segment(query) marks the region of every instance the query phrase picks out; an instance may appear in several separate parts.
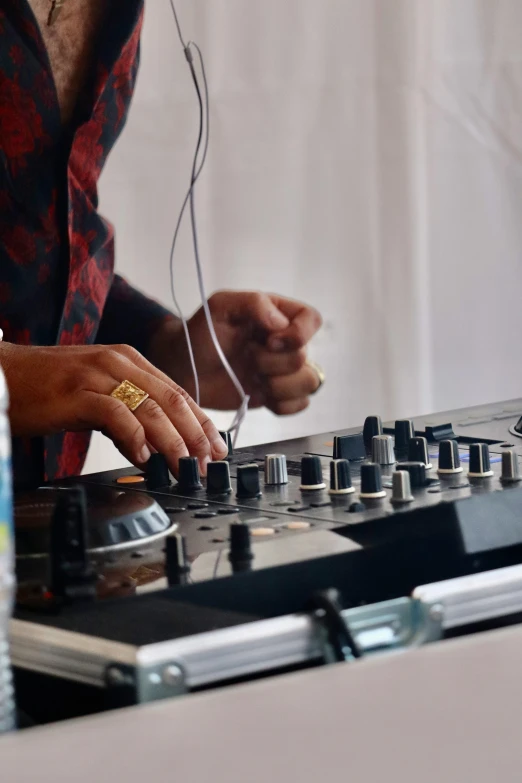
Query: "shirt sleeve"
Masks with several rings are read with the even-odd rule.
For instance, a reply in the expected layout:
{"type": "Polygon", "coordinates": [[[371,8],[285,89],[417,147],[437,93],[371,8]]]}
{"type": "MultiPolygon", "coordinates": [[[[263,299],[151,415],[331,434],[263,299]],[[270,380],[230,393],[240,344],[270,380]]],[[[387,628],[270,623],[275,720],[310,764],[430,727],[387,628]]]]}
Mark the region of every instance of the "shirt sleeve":
{"type": "Polygon", "coordinates": [[[152,336],[162,324],[169,320],[176,320],[176,316],[157,302],[149,298],[134,288],[124,279],[120,275],[115,275],[105,306],[96,340],[101,344],[129,344],[146,356],[148,347],[152,336]]]}

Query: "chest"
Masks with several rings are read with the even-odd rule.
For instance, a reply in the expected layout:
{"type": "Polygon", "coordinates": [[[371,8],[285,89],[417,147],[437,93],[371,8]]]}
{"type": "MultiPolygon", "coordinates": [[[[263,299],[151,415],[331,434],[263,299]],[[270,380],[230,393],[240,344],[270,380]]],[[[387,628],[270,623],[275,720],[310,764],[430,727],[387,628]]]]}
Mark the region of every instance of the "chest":
{"type": "Polygon", "coordinates": [[[93,63],[94,52],[109,0],[66,0],[60,13],[52,25],[47,24],[51,7],[51,0],[28,0],[38,23],[47,49],[55,83],[62,116],[64,123],[70,120],[93,63]]]}

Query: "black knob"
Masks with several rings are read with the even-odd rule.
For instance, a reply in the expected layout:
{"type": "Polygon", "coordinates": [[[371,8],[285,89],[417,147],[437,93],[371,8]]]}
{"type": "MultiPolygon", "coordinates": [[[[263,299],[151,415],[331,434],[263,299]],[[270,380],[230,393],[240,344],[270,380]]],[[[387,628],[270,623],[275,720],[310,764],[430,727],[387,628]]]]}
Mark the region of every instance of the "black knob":
{"type": "Polygon", "coordinates": [[[416,489],[424,487],[427,485],[426,472],[426,467],[424,463],[410,461],[397,464],[397,470],[404,470],[409,472],[411,488],[416,489]]]}
{"type": "Polygon", "coordinates": [[[147,487],[152,490],[170,485],[170,476],[167,462],[164,456],[158,453],[151,454],[151,456],[146,466],[145,470],[147,482],[147,487]]]}
{"type": "Polygon", "coordinates": [[[432,467],[430,462],[427,439],[423,437],[414,437],[409,441],[408,448],[408,461],[413,462],[419,462],[424,464],[427,471],[432,467]]]}
{"type": "Polygon", "coordinates": [[[363,435],[361,432],[353,435],[334,436],[333,455],[333,459],[344,459],[353,461],[357,460],[361,460],[365,458],[366,452],[363,435]]]}
{"type": "Polygon", "coordinates": [[[409,420],[397,420],[395,423],[395,429],[394,433],[395,437],[395,449],[397,453],[402,454],[407,453],[410,440],[415,437],[415,433],[413,421],[409,420]]]}
{"type": "Polygon", "coordinates": [[[330,494],[335,495],[346,495],[354,492],[354,488],[352,484],[350,472],[350,465],[347,459],[335,459],[330,462],[330,494]]]}
{"type": "Polygon", "coordinates": [[[321,459],[317,456],[307,455],[302,457],[301,464],[301,490],[309,491],[325,489],[326,486],[323,479],[321,459]]]}
{"type": "Polygon", "coordinates": [[[181,457],[179,460],[178,483],[179,489],[185,492],[192,492],[202,489],[202,485],[200,479],[199,465],[196,457],[187,456],[189,457],[181,457]]]}
{"type": "Polygon", "coordinates": [[[228,451],[228,455],[230,458],[233,454],[233,445],[232,436],[230,432],[226,431],[220,431],[220,435],[226,444],[227,446],[228,451]]]}
{"type": "Polygon", "coordinates": [[[469,450],[469,469],[468,476],[472,478],[484,478],[493,476],[493,471],[491,470],[489,448],[487,444],[479,443],[475,444],[471,444],[469,450]]]}
{"type": "Polygon", "coordinates": [[[228,461],[216,461],[208,463],[207,469],[207,494],[229,494],[232,490],[230,476],[230,469],[228,461]]]}
{"type": "Polygon", "coordinates": [[[365,448],[367,454],[372,454],[372,449],[373,437],[383,434],[383,427],[381,418],[378,416],[368,416],[365,421],[363,431],[363,437],[365,448]]]}
{"type": "Polygon", "coordinates": [[[186,545],[186,541],[184,537],[176,532],[167,536],[166,543],[166,556],[165,567],[166,575],[169,586],[182,585],[187,584],[190,571],[190,565],[187,556],[186,545]]]}
{"type": "Polygon", "coordinates": [[[382,475],[381,466],[376,463],[366,463],[361,466],[361,483],[360,498],[381,498],[386,496],[386,493],[382,485],[382,475]]]}
{"type": "Polygon", "coordinates": [[[234,573],[250,570],[252,561],[254,557],[251,548],[251,535],[248,525],[241,523],[232,523],[230,526],[230,550],[228,556],[230,562],[234,573]]]}
{"type": "Polygon", "coordinates": [[[443,476],[457,474],[462,472],[458,443],[453,440],[446,440],[441,442],[439,447],[438,468],[438,473],[443,476]]]}
{"type": "Polygon", "coordinates": [[[237,469],[237,498],[256,498],[261,497],[260,478],[258,465],[254,463],[241,465],[237,469]]]}

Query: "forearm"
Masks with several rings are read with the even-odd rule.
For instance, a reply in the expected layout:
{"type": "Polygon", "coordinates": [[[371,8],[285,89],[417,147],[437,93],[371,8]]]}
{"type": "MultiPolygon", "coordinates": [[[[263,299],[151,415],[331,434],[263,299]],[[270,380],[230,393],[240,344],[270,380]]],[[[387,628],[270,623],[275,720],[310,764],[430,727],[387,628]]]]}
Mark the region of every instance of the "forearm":
{"type": "Polygon", "coordinates": [[[149,298],[134,288],[119,275],[115,275],[107,300],[97,336],[97,342],[103,344],[128,344],[135,348],[152,361],[153,346],[155,337],[166,323],[176,324],[180,321],[169,311],[154,300],[149,298]]]}

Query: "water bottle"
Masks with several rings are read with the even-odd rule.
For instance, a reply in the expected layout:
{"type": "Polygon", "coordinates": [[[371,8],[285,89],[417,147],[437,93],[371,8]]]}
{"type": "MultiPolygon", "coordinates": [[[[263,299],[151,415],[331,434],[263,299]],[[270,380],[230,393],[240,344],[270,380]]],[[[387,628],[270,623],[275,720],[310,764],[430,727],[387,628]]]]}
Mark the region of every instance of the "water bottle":
{"type": "Polygon", "coordinates": [[[4,375],[0,367],[0,733],[14,729],[15,725],[14,692],[8,642],[9,623],[13,610],[15,591],[15,553],[12,490],[10,427],[7,414],[8,408],[8,392],[4,375]]]}

